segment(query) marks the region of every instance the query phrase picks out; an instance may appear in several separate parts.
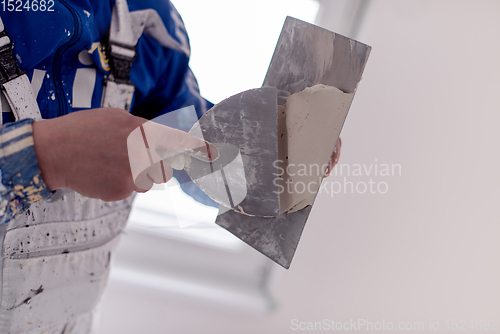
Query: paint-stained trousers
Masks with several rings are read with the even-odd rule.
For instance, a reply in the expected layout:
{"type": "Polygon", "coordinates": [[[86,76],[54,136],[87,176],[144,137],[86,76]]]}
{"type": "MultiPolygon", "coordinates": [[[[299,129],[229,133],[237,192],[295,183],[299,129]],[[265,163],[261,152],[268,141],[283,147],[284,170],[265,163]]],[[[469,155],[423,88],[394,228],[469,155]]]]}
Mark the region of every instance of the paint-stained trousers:
{"type": "Polygon", "coordinates": [[[6,224],[0,226],[0,241],[2,248],[0,283],[1,302],[0,309],[0,333],[45,333],[86,334],[94,332],[96,309],[108,278],[111,261],[121,234],[124,229],[134,195],[125,200],[116,202],[107,202],[82,196],[68,189],[59,189],[51,200],[33,204],[25,214],[6,224]]]}

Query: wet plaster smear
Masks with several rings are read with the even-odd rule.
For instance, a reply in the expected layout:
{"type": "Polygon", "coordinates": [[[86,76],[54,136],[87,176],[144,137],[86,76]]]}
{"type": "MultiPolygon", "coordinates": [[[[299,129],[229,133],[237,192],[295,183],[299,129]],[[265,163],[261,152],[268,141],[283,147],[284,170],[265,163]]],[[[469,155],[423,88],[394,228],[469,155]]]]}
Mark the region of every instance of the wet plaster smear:
{"type": "Polygon", "coordinates": [[[355,93],[345,93],[334,87],[322,85],[315,85],[288,97],[286,104],[278,107],[278,142],[279,170],[282,175],[279,180],[280,188],[280,213],[297,211],[313,203],[320,186],[327,165],[332,154],[355,93]]]}

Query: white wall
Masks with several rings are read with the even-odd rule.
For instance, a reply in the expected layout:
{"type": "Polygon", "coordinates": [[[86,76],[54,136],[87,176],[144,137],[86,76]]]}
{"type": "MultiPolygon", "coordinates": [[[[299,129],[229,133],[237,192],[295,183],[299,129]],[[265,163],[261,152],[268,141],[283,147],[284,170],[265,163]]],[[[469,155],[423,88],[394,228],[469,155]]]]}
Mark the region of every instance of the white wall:
{"type": "MultiPolygon", "coordinates": [[[[448,320],[500,319],[500,269],[500,223],[498,206],[500,198],[500,135],[498,129],[500,122],[500,41],[500,1],[430,0],[399,1],[378,0],[370,3],[357,38],[374,47],[342,134],[343,146],[340,164],[380,164],[401,164],[401,176],[349,176],[346,181],[387,183],[387,194],[319,194],[290,269],[281,271],[275,291],[279,304],[275,311],[265,315],[248,315],[167,298],[161,294],[111,282],[102,305],[101,333],[291,333],[291,320],[308,321],[367,319],[373,322],[424,322],[427,333],[429,319],[439,320],[442,333],[448,320]]],[[[329,182],[343,182],[343,176],[330,176],[329,182]]]]}

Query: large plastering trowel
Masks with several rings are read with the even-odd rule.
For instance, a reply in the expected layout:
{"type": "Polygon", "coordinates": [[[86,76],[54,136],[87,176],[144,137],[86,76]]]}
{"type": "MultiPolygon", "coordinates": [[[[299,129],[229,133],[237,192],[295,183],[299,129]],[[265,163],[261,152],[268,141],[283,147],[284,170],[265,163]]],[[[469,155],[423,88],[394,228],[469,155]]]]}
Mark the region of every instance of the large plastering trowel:
{"type": "Polygon", "coordinates": [[[291,17],[287,17],[280,36],[262,88],[246,91],[231,97],[216,105],[203,116],[190,132],[219,146],[222,162],[204,165],[198,162],[189,166],[186,171],[207,194],[221,204],[216,223],[285,268],[289,267],[321,183],[324,167],[328,162],[339,136],[371,49],[369,46],[291,17]],[[306,172],[301,174],[296,169],[302,165],[306,166],[306,172]]]}

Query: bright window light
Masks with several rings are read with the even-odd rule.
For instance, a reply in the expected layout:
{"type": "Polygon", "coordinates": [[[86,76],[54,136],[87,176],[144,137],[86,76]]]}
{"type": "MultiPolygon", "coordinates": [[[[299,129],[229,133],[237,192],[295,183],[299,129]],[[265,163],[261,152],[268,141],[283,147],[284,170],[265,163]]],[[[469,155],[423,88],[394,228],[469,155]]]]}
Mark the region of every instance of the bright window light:
{"type": "Polygon", "coordinates": [[[261,87],[270,62],[284,22],[287,15],[313,24],[320,6],[317,0],[258,0],[246,1],[224,0],[176,0],[172,1],[183,18],[189,36],[192,51],[190,65],[198,81],[202,95],[213,103],[217,103],[228,97],[249,89],[261,87]]]}

